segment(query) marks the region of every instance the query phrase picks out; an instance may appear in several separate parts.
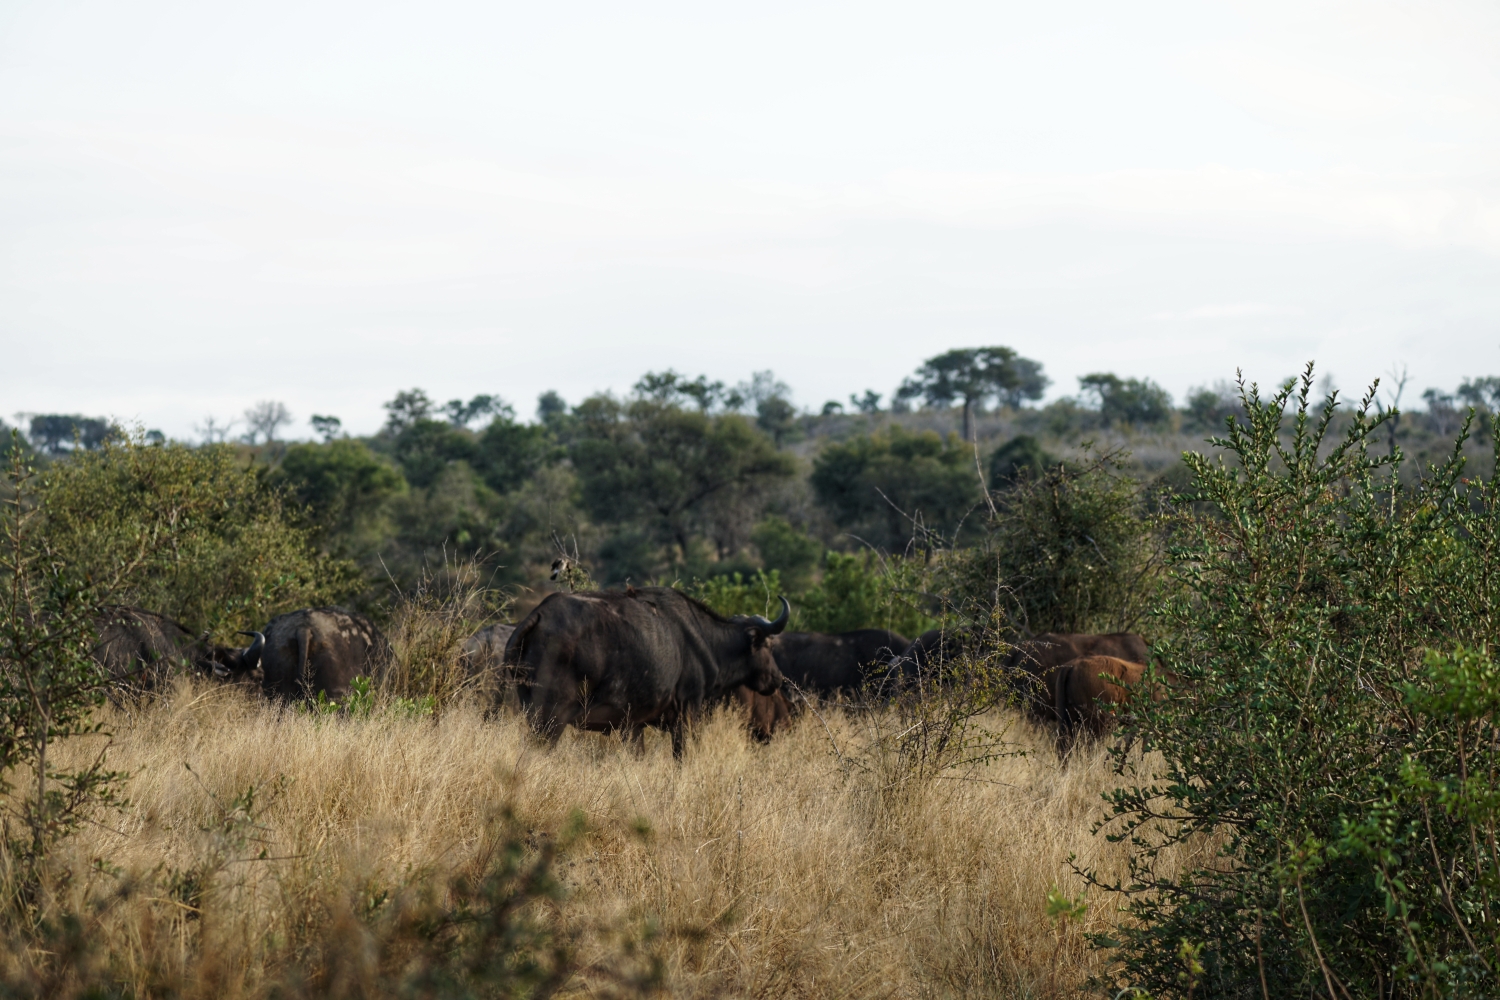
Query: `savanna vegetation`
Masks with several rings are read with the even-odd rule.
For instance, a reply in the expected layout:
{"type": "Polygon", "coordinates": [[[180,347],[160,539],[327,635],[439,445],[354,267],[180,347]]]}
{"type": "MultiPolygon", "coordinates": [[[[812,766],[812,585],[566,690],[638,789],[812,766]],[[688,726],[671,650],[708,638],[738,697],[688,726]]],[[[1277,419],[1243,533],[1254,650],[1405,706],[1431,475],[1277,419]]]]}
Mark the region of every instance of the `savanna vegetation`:
{"type": "Polygon", "coordinates": [[[1180,408],[1151,380],[1089,374],[1074,397],[1036,406],[1048,383],[1040,365],[998,346],[932,357],[884,405],[874,391],[801,413],[769,371],[733,387],[671,372],[646,374],[628,395],[568,403],[547,392],[528,421],[492,395],[440,405],[418,389],[395,395],[380,433],[352,439],[331,414],[311,418],[318,441],[284,441],[291,414],[273,401],[248,410],[241,440],[210,420],[198,445],[65,414],[36,417],[6,444],[0,635],[0,990],[19,996],[460,996],[633,995],[1327,997],[1493,997],[1500,954],[1495,632],[1500,511],[1493,478],[1500,379],[1475,379],[1403,413],[1404,379],[1349,406],[1312,377],[1196,391],[1180,408]],[[763,613],[784,592],[806,630],[947,628],[970,640],[938,676],[875,707],[813,703],[767,747],[753,745],[727,710],[701,721],[684,763],[655,738],[639,756],[611,737],[571,734],[551,750],[530,741],[522,717],[498,711],[458,657],[466,636],[590,575],[602,584],[675,583],[723,613],[763,613]],[[128,603],[161,611],[222,642],[282,611],[336,601],[364,608],[391,636],[396,663],[340,705],[270,705],[248,689],[187,675],[149,699],[113,699],[90,655],[101,608],[128,603]],[[1131,630],[1151,641],[1153,699],[1135,700],[1110,739],[1059,761],[1048,728],[1021,715],[999,664],[1007,642],[1026,632],[1131,630]]]}

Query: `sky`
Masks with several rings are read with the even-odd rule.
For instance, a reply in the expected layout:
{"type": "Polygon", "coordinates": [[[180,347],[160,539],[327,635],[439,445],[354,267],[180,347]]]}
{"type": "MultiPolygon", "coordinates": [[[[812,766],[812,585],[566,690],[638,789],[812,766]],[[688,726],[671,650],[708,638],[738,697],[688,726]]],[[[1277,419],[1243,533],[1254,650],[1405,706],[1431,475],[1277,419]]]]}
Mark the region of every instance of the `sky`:
{"type": "Polygon", "coordinates": [[[1005,344],[1045,364],[1055,399],[1092,371],[1155,379],[1176,396],[1236,375],[1274,383],[1313,361],[1347,394],[1403,368],[1411,374],[1403,402],[1500,369],[1500,5],[1488,3],[1155,2],[780,2],[263,2],[252,4],[0,0],[0,419],[37,411],[106,415],[189,440],[208,416],[223,424],[260,399],[286,402],[303,437],[312,413],[337,414],[355,434],[377,430],[396,391],[419,386],[439,400],[497,392],[529,418],[539,393],[626,392],[643,372],[668,368],[734,383],[771,368],[809,409],[871,388],[887,394],[925,358],[953,347],[1005,344]]]}

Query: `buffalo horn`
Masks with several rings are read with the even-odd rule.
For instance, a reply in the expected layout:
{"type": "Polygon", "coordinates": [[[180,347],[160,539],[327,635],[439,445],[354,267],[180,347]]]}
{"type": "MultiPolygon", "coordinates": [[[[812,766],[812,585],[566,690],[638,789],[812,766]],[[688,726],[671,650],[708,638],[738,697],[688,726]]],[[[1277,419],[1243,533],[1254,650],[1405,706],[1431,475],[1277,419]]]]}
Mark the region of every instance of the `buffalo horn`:
{"type": "Polygon", "coordinates": [[[781,595],[782,613],[774,620],[769,620],[761,616],[750,616],[751,622],[769,636],[781,633],[785,628],[789,620],[790,612],[790,606],[788,600],[781,595]]]}
{"type": "Polygon", "coordinates": [[[251,670],[258,666],[265,642],[265,636],[257,631],[242,631],[237,634],[255,637],[253,643],[243,651],[243,662],[245,670],[251,670]]]}

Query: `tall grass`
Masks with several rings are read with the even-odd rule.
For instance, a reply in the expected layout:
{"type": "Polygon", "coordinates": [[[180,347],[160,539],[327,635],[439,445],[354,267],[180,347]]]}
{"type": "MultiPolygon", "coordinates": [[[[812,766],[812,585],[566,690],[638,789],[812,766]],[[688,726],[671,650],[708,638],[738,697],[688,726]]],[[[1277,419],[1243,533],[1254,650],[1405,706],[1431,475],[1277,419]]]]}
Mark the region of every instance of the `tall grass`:
{"type": "Polygon", "coordinates": [[[482,567],[475,561],[453,560],[437,570],[425,569],[410,590],[396,592],[387,629],[395,657],[380,679],[380,691],[385,697],[445,706],[488,682],[460,655],[465,642],[479,629],[500,620],[509,602],[486,584],[482,567]]]}
{"type": "MultiPolygon", "coordinates": [[[[833,704],[806,712],[768,746],[755,745],[728,709],[701,719],[685,761],[673,760],[668,739],[652,734],[641,754],[611,736],[568,732],[554,748],[543,746],[514,711],[491,715],[459,656],[464,639],[494,616],[483,587],[455,572],[405,593],[390,616],[397,663],[362,710],[328,713],[269,703],[251,689],[189,678],[145,704],[101,709],[102,734],[73,737],[52,748],[59,770],[91,764],[108,740],[108,766],[127,773],[117,790],[130,804],[84,827],[51,853],[41,891],[22,897],[12,873],[0,866],[0,994],[38,996],[303,997],[637,995],[663,989],[672,996],[1069,997],[1109,960],[1084,946],[1084,933],[1108,930],[1113,915],[1072,905],[1087,891],[1073,870],[1125,873],[1124,851],[1091,832],[1116,778],[1102,751],[1057,764],[1048,733],[1002,711],[958,704],[964,733],[1005,734],[1007,756],[953,737],[940,718],[923,730],[941,743],[913,766],[901,740],[919,719],[904,707],[858,713],[833,704]],[[433,698],[443,712],[412,713],[411,700],[433,698]]],[[[1183,847],[1161,859],[1168,870],[1182,863],[1183,847]]]]}
{"type": "MultiPolygon", "coordinates": [[[[1001,718],[1036,753],[977,766],[961,780],[930,780],[892,797],[869,772],[843,768],[833,751],[858,752],[867,726],[837,709],[808,715],[764,748],[749,742],[738,720],[723,712],[702,723],[685,762],[673,761],[667,741],[652,737],[640,756],[610,737],[572,733],[551,751],[536,745],[518,716],[490,719],[461,700],[436,719],[379,709],[365,718],[326,717],[279,709],[236,690],[186,683],[140,715],[112,717],[111,765],[126,770],[130,809],[79,834],[58,862],[72,875],[55,883],[54,908],[81,914],[79,954],[128,994],[186,996],[387,995],[373,972],[419,952],[400,940],[388,910],[449,897],[487,864],[508,814],[529,858],[581,809],[589,831],[561,850],[554,868],[567,897],[531,905],[541,926],[576,953],[564,992],[639,980],[655,955],[672,996],[1066,996],[1103,960],[1084,947],[1081,931],[1106,929],[1110,915],[1088,910],[1082,920],[1055,926],[1045,915],[1048,891],[1079,894],[1066,859],[1103,871],[1124,871],[1117,848],[1089,833],[1113,777],[1100,753],[1058,767],[1043,734],[1001,718]]],[[[58,750],[81,760],[99,748],[82,738],[58,750]]],[[[28,981],[13,953],[5,974],[12,983],[28,981]]]]}

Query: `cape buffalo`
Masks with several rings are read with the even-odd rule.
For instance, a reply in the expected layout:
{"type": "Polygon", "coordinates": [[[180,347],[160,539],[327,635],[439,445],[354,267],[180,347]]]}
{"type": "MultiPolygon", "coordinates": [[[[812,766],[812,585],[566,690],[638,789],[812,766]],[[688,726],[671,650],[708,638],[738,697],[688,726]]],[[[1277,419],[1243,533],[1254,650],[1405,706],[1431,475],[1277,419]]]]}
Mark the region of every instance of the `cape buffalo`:
{"type": "Polygon", "coordinates": [[[1098,738],[1110,728],[1119,709],[1145,693],[1142,685],[1146,669],[1144,665],[1105,655],[1093,655],[1079,658],[1054,668],[1048,677],[1053,710],[1058,721],[1058,754],[1064,757],[1080,734],[1098,738]]]}
{"type": "Polygon", "coordinates": [[[314,698],[321,693],[335,702],[348,696],[352,680],[358,676],[375,677],[389,664],[392,654],[389,644],[377,628],[364,616],[336,607],[301,610],[278,616],[267,625],[262,641],[260,664],[263,674],[262,686],[265,694],[291,698],[314,698]]]}
{"type": "Polygon", "coordinates": [[[1012,679],[1030,713],[1045,719],[1056,719],[1049,678],[1055,668],[1083,657],[1105,656],[1136,664],[1148,663],[1149,653],[1143,638],[1137,634],[1121,632],[1101,634],[1071,633],[1044,633],[1016,642],[1005,656],[1003,666],[1012,673],[1012,679]]]}
{"type": "Polygon", "coordinates": [[[506,645],[516,626],[506,624],[493,624],[478,631],[465,642],[460,655],[470,673],[476,673],[501,666],[506,645]]]}
{"type": "Polygon", "coordinates": [[[791,704],[780,690],[769,695],[759,694],[747,686],[741,685],[732,691],[730,697],[731,703],[738,704],[744,712],[747,727],[752,737],[759,743],[769,742],[776,732],[790,724],[793,714],[791,704]]]}
{"type": "Polygon", "coordinates": [[[209,671],[220,677],[254,669],[260,654],[259,639],[244,649],[208,644],[206,635],[197,637],[179,623],[161,614],[134,607],[113,606],[100,609],[97,616],[98,640],[92,654],[118,688],[128,691],[142,692],[161,687],[174,672],[190,669],[209,671]]]}
{"type": "MultiPolygon", "coordinates": [[[[1044,719],[1055,719],[1049,676],[1058,666],[1086,656],[1106,656],[1145,665],[1149,654],[1143,638],[1135,633],[1120,632],[1103,634],[1071,633],[1044,633],[1014,641],[1001,660],[1001,667],[1009,677],[1029,714],[1044,719]]],[[[905,675],[925,673],[933,667],[968,652],[972,654],[982,653],[984,649],[974,649],[968,633],[959,629],[936,629],[925,633],[911,644],[903,654],[891,661],[891,669],[905,675]]]]}
{"type": "Polygon", "coordinates": [[[778,666],[785,678],[804,690],[825,695],[835,694],[839,691],[858,692],[874,672],[870,668],[875,666],[884,667],[895,654],[909,648],[910,641],[896,633],[881,629],[863,629],[844,633],[788,632],[778,638],[772,648],[778,666]]]}
{"type": "Polygon", "coordinates": [[[506,647],[505,663],[518,669],[518,697],[534,730],[555,739],[569,723],[587,730],[625,729],[639,745],[646,724],[670,730],[675,756],[682,756],[686,718],[743,684],[760,695],[776,692],[783,681],[770,649],[770,638],[784,630],[791,610],[784,597],[782,614],[773,622],[758,616],[723,617],[673,588],[651,587],[616,592],[555,593],[548,596],[517,626],[506,647]]]}
{"type": "Polygon", "coordinates": [[[509,703],[514,701],[510,673],[503,663],[505,647],[516,626],[506,624],[493,624],[478,631],[465,642],[460,654],[461,665],[469,678],[476,680],[479,688],[497,707],[501,702],[509,703]]]}

